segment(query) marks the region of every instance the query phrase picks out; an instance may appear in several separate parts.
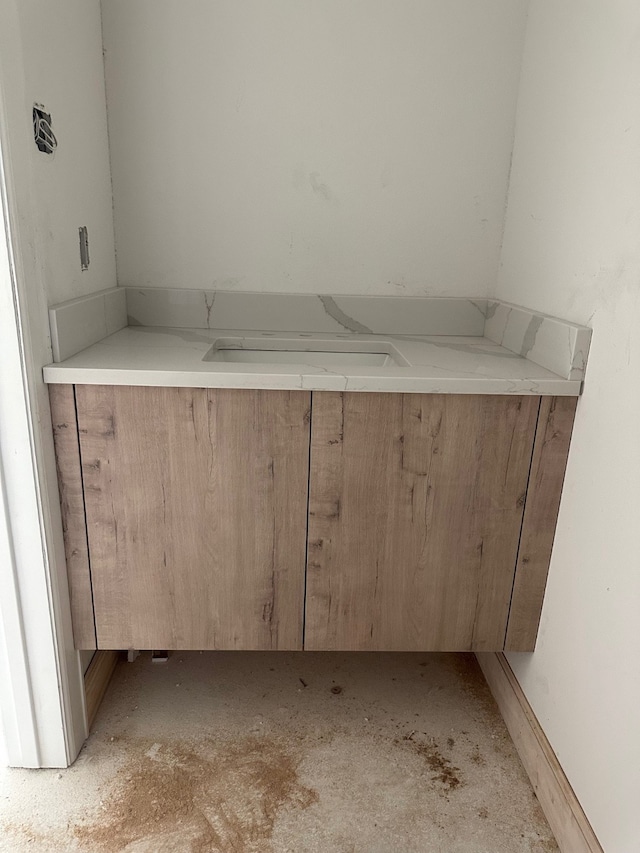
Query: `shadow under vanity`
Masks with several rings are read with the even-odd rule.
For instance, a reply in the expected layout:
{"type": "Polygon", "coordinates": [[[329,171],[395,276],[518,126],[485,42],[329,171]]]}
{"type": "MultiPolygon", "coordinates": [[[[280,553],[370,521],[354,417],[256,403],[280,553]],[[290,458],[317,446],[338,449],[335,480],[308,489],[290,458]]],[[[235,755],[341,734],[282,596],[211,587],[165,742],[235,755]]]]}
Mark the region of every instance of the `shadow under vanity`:
{"type": "Polygon", "coordinates": [[[532,651],[535,645],[575,411],[589,347],[590,330],[517,307],[482,299],[307,296],[118,288],[51,308],[55,363],[44,369],[51,400],[76,647],[86,649],[299,649],[317,650],[532,651]]]}

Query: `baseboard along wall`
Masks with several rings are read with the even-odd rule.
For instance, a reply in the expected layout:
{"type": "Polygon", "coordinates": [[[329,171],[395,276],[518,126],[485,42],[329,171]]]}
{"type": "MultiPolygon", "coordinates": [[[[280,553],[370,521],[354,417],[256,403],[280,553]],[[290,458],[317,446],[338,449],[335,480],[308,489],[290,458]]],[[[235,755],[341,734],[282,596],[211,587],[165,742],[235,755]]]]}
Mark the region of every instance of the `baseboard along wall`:
{"type": "Polygon", "coordinates": [[[119,657],[119,652],[115,651],[97,650],[94,655],[84,677],[88,727],[90,729],[95,719],[96,714],[115,670],[119,657]]]}
{"type": "Polygon", "coordinates": [[[477,653],[476,657],[505,722],[512,739],[562,853],[605,853],[600,844],[556,756],[503,653],[477,653]]]}

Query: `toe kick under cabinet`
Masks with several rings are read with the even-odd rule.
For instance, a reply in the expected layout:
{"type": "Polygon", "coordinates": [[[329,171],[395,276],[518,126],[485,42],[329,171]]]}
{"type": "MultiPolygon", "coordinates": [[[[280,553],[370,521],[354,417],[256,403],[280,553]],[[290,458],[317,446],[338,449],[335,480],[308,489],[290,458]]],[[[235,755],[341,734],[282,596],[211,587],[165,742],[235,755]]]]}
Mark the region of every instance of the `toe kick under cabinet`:
{"type": "Polygon", "coordinates": [[[576,404],[575,397],[357,393],[75,385],[51,385],[50,390],[75,640],[78,649],[265,649],[465,651],[534,650],[576,404]]]}

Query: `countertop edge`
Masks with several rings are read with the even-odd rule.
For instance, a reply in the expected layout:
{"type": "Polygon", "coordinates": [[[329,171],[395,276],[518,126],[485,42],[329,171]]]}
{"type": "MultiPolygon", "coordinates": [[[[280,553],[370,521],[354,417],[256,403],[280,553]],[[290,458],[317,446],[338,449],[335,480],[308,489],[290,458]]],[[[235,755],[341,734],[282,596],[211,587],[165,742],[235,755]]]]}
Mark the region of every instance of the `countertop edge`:
{"type": "Polygon", "coordinates": [[[582,380],[566,380],[561,377],[536,380],[528,379],[505,379],[486,377],[471,378],[467,377],[347,377],[335,374],[306,374],[204,373],[200,372],[139,369],[66,367],[61,364],[54,364],[43,367],[44,382],[48,384],[75,384],[162,387],[220,388],[254,390],[344,391],[370,393],[421,393],[546,396],[581,396],[582,380]]]}

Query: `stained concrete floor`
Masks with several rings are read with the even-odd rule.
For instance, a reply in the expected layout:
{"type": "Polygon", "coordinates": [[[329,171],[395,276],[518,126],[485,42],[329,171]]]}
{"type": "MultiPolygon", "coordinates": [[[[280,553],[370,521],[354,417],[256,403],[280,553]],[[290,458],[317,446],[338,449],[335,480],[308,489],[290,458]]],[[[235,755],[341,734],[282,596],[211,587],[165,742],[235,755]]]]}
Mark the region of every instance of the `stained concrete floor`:
{"type": "Polygon", "coordinates": [[[148,654],[119,666],[88,741],[73,767],[64,771],[0,770],[0,847],[1,853],[94,851],[98,853],[405,853],[547,853],[558,849],[473,656],[464,655],[273,653],[194,653],[174,653],[166,664],[152,664],[148,654]]]}

